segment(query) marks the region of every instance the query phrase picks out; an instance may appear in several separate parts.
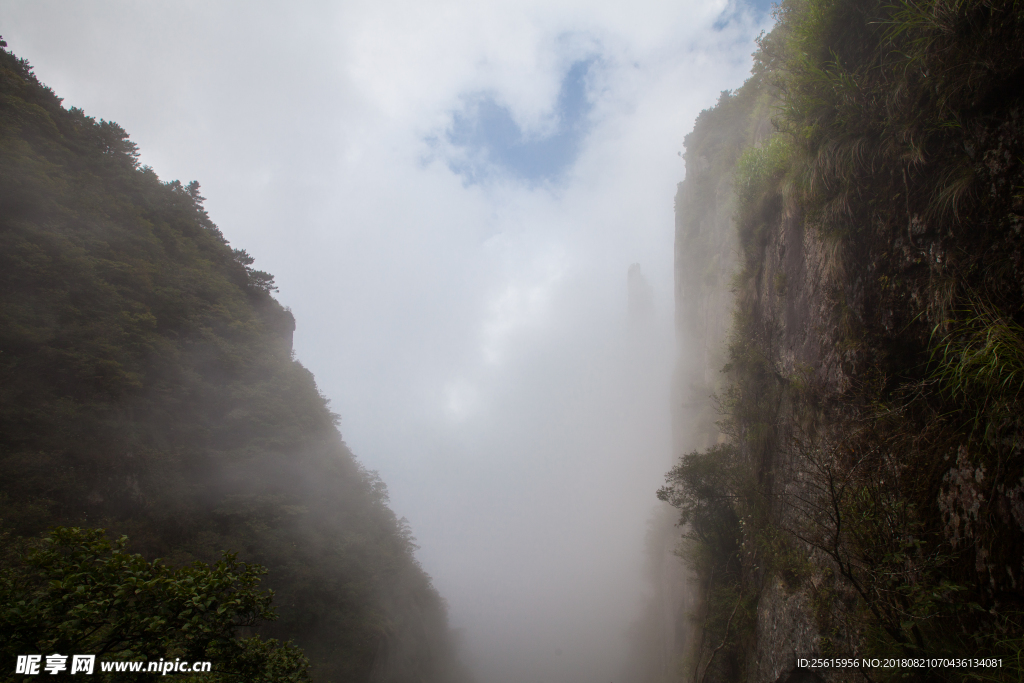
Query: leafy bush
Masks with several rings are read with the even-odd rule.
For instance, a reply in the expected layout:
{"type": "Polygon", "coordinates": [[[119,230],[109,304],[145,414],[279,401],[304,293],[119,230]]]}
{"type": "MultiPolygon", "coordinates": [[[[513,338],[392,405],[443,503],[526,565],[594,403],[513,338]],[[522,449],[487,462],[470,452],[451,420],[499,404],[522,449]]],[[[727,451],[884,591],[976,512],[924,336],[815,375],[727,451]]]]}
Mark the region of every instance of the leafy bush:
{"type": "MultiPolygon", "coordinates": [[[[176,570],[157,560],[150,562],[126,551],[127,538],[109,541],[101,529],[57,528],[20,558],[7,556],[0,572],[0,647],[6,674],[18,654],[93,654],[105,661],[148,661],[163,660],[212,661],[214,669],[203,681],[308,682],[308,662],[300,650],[289,643],[261,640],[258,636],[240,637],[240,632],[277,617],[271,607],[272,593],[258,589],[264,568],[239,562],[231,553],[212,566],[198,562],[176,570]]],[[[103,675],[96,666],[97,680],[140,680],[150,676],[125,673],[103,675]]]]}
{"type": "Polygon", "coordinates": [[[774,187],[789,167],[792,148],[787,136],[777,134],[772,136],[762,145],[745,150],[737,163],[735,185],[741,213],[748,206],[774,187]]]}

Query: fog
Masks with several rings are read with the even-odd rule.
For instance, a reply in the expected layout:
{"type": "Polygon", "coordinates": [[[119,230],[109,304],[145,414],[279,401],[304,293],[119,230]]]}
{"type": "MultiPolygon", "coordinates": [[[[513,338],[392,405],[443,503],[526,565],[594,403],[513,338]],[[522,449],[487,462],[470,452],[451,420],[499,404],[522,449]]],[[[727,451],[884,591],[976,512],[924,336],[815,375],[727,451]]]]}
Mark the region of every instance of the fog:
{"type": "Polygon", "coordinates": [[[467,2],[60,2],[0,0],[0,34],[69,105],[123,125],[161,179],[200,180],[209,213],[235,247],[244,248],[278,281],[278,299],[296,315],[295,351],[341,418],[342,435],[362,462],[388,482],[393,510],[408,519],[420,545],[418,558],[447,602],[466,660],[481,683],[613,681],[623,665],[627,634],[643,600],[644,531],[672,453],[668,394],[676,351],[672,330],[673,195],[685,169],[677,154],[696,115],[748,75],[755,36],[771,22],[765,6],[699,1],[608,3],[591,0],[467,2]]]}

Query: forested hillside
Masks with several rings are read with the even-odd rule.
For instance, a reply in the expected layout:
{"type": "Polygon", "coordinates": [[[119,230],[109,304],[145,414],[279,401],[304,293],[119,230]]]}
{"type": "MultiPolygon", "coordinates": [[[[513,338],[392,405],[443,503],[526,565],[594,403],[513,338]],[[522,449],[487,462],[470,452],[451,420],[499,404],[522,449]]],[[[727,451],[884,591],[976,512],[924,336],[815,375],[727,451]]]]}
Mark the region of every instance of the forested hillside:
{"type": "Polygon", "coordinates": [[[204,210],[198,183],[162,182],[152,169],[138,165],[136,147],[118,125],[62,106],[60,98],[37,81],[27,63],[0,51],[0,517],[5,530],[24,537],[37,536],[53,524],[100,528],[131,537],[132,550],[179,567],[194,560],[213,561],[226,549],[270,569],[262,585],[273,589],[280,619],[261,630],[264,635],[293,640],[310,656],[316,681],[446,681],[458,679],[443,602],[415,560],[410,530],[389,510],[384,482],[360,466],[339,436],[336,420],[310,374],[292,355],[293,316],[273,298],[273,277],[256,269],[246,251],[232,248],[204,210]]]}
{"type": "Polygon", "coordinates": [[[698,579],[692,652],[666,680],[727,681],[868,680],[1021,680],[1024,623],[1024,236],[1024,8],[1011,1],[785,0],[776,10],[777,26],[760,40],[751,80],[700,116],[686,143],[687,178],[677,199],[677,306],[685,353],[703,346],[711,350],[682,373],[676,411],[707,434],[705,443],[681,456],[659,496],[679,508],[686,535],[683,551],[698,579]],[[880,658],[883,667],[797,669],[797,658],[880,658]],[[990,658],[988,666],[906,666],[906,659],[990,658]],[[714,430],[692,405],[713,391],[720,421],[714,430]],[[729,337],[714,322],[716,308],[732,295],[729,337]],[[708,266],[737,259],[730,282],[708,266]],[[905,660],[886,669],[885,658],[905,660]]]}

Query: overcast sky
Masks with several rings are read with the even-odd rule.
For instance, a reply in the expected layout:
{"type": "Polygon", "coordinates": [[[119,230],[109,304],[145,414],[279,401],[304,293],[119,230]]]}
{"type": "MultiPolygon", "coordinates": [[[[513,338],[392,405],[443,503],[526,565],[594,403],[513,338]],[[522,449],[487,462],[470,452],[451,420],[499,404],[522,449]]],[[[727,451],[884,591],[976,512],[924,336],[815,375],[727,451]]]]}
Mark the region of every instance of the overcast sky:
{"type": "Polygon", "coordinates": [[[659,484],[671,461],[668,409],[671,356],[673,195],[685,172],[678,153],[697,113],[747,77],[756,35],[770,24],[766,3],[683,0],[594,0],[194,2],[0,0],[0,33],[68,105],[123,125],[161,179],[199,180],[211,216],[234,246],[247,249],[278,280],[279,299],[297,315],[296,352],[342,417],[343,437],[366,466],[382,473],[397,514],[408,518],[421,547],[418,557],[448,601],[453,625],[464,630],[465,654],[482,683],[612,681],[642,594],[643,535],[659,484]],[[627,314],[627,270],[638,262],[654,293],[651,319],[633,322],[627,314]]]}

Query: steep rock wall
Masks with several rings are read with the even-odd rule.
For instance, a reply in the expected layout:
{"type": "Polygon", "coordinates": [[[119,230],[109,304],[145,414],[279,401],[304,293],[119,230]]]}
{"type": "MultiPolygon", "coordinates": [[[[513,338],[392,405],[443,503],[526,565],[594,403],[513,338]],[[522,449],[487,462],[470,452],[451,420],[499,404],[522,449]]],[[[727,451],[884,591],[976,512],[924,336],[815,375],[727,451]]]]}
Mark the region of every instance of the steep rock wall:
{"type": "MultiPolygon", "coordinates": [[[[693,435],[663,494],[688,520],[688,549],[701,587],[690,681],[854,680],[859,670],[798,670],[797,657],[886,657],[999,656],[1015,662],[1021,636],[1023,514],[1016,513],[1024,466],[1020,402],[1024,354],[1021,216],[1024,205],[1024,137],[1021,133],[1022,13],[1012,2],[882,4],[827,0],[781,3],[776,30],[762,38],[752,80],[699,118],[687,143],[687,177],[677,201],[677,289],[682,355],[676,403],[677,430],[693,435]],[[718,435],[686,400],[719,368],[716,405],[722,431],[718,435]],[[693,245],[704,245],[722,260],[735,255],[729,285],[733,303],[697,275],[715,257],[693,245]],[[693,361],[693,349],[719,349],[718,364],[693,361]],[[721,234],[702,238],[708,225],[721,234]]],[[[959,680],[972,672],[903,670],[871,671],[872,680],[959,680]]],[[[992,674],[1013,679],[1017,669],[992,674]]]]}

